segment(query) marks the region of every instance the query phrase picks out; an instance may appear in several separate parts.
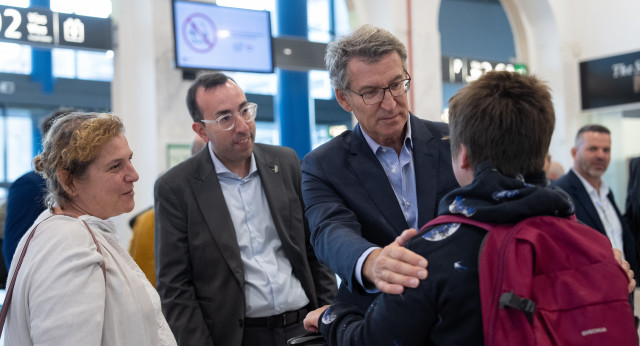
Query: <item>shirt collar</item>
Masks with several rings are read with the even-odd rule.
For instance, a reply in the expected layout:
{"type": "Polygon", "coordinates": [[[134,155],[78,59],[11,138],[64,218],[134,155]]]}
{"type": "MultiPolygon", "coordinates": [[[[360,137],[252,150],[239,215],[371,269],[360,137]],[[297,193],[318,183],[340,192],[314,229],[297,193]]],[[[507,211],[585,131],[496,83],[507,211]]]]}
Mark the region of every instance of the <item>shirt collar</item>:
{"type": "MultiPolygon", "coordinates": [[[[383,146],[379,144],[368,135],[365,130],[361,127],[360,128],[367,143],[373,152],[375,154],[376,154],[378,150],[378,149],[383,146]]],[[[410,118],[410,114],[408,119],[406,123],[407,129],[405,136],[404,143],[403,147],[407,147],[410,151],[412,150],[411,131],[410,118]]]]}
{"type": "Polygon", "coordinates": [[[609,192],[609,188],[605,181],[601,179],[599,191],[596,191],[596,190],[578,171],[573,168],[570,169],[576,174],[576,175],[580,180],[584,186],[588,194],[592,195],[594,194],[599,197],[602,198],[607,196],[609,192]]]}
{"type": "MultiPolygon", "coordinates": [[[[235,173],[230,171],[217,157],[214,153],[212,147],[211,142],[209,142],[208,145],[210,155],[214,164],[215,169],[218,176],[224,175],[228,177],[231,173],[234,177],[240,177],[235,173]]],[[[254,155],[252,151],[251,157],[250,170],[247,176],[248,177],[252,176],[257,170],[257,167],[254,155]]]]}

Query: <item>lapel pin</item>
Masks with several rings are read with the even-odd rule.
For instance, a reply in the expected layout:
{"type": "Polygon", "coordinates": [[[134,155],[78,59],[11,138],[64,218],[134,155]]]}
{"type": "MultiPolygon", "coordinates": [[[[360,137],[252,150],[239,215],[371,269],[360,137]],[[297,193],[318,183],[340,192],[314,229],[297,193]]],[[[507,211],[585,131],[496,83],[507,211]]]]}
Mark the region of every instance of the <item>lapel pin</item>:
{"type": "Polygon", "coordinates": [[[279,170],[278,165],[274,165],[272,168],[272,169],[274,173],[278,173],[279,170]]]}

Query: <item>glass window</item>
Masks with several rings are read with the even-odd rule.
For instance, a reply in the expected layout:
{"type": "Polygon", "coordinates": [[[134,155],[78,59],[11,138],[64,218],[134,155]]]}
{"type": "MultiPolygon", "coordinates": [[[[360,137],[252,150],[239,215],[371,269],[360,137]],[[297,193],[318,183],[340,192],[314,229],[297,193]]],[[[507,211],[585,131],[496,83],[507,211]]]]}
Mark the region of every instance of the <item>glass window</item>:
{"type": "Polygon", "coordinates": [[[31,46],[12,43],[8,43],[0,42],[0,60],[0,72],[6,73],[25,74],[31,74],[32,70],[32,53],[31,46]]]}
{"type": "Polygon", "coordinates": [[[309,85],[311,97],[315,99],[331,99],[333,96],[333,90],[330,82],[329,75],[328,71],[311,70],[313,71],[309,71],[309,85]]]}
{"type": "Polygon", "coordinates": [[[74,50],[70,49],[56,48],[52,48],[52,73],[54,77],[61,78],[66,78],[71,79],[76,77],[76,55],[74,50]]]}
{"type": "MultiPolygon", "coordinates": [[[[52,62],[53,76],[59,78],[74,78],[88,80],[106,81],[108,82],[113,79],[113,63],[114,51],[108,51],[106,52],[57,48],[52,48],[52,62]]],[[[63,13],[73,13],[81,15],[105,18],[110,16],[112,11],[112,4],[111,0],[94,0],[90,1],[82,0],[50,0],[50,7],[52,11],[63,13]]]]}
{"type": "Polygon", "coordinates": [[[60,78],[74,78],[87,80],[110,81],[113,79],[113,65],[114,51],[91,51],[55,48],[52,51],[53,76],[60,78]]]}
{"type": "Polygon", "coordinates": [[[7,127],[5,133],[7,134],[6,147],[6,169],[7,175],[4,180],[7,181],[13,181],[32,168],[33,144],[33,127],[29,110],[9,110],[9,116],[5,118],[7,127]]]}
{"type": "Polygon", "coordinates": [[[77,78],[80,79],[104,81],[111,81],[113,78],[113,59],[114,55],[113,51],[100,52],[98,51],[87,51],[79,50],[76,52],[77,62],[77,78]]]}
{"type": "Polygon", "coordinates": [[[331,37],[330,34],[329,2],[334,0],[307,0],[308,40],[316,42],[329,42],[331,37]]]}
{"type": "Polygon", "coordinates": [[[255,143],[261,143],[275,145],[280,145],[279,131],[274,122],[256,122],[256,132],[255,143]]]}
{"type": "Polygon", "coordinates": [[[225,72],[232,78],[240,85],[241,85],[245,93],[261,94],[266,95],[275,95],[277,90],[277,75],[275,74],[252,73],[238,72],[225,72]]]}
{"type": "Polygon", "coordinates": [[[64,13],[74,13],[80,15],[107,18],[112,12],[112,4],[111,0],[93,0],[89,1],[85,0],[50,0],[50,7],[52,11],[64,13]]]}

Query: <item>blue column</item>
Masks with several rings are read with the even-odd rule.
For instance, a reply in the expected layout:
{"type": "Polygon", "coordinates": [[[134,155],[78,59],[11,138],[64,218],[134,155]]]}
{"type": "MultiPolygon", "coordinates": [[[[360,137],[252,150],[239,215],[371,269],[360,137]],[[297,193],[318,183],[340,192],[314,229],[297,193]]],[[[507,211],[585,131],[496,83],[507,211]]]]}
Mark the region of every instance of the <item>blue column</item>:
{"type": "MultiPolygon", "coordinates": [[[[302,157],[311,150],[311,130],[313,109],[310,98],[308,72],[292,71],[277,68],[276,72],[278,77],[278,91],[274,98],[274,112],[276,121],[280,128],[281,145],[293,148],[297,152],[298,156],[302,157]]],[[[278,36],[293,36],[307,39],[307,0],[277,0],[278,26],[278,36]]]]}
{"type": "MultiPolygon", "coordinates": [[[[31,79],[41,83],[43,93],[53,93],[54,84],[54,80],[52,72],[52,57],[50,49],[45,49],[32,47],[32,68],[31,79]]],[[[31,7],[37,7],[50,8],[50,0],[31,0],[31,7]]]]}

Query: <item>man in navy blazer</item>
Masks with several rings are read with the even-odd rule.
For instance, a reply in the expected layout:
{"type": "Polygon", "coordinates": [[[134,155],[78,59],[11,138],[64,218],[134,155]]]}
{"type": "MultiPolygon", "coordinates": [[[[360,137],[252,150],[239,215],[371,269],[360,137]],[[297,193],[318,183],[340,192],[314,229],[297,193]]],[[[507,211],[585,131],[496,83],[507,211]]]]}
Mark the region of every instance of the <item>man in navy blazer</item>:
{"type": "Polygon", "coordinates": [[[420,279],[427,278],[426,259],[400,246],[414,231],[402,231],[418,228],[436,216],[438,203],[445,194],[458,186],[453,174],[447,125],[420,119],[410,113],[407,95],[411,80],[406,68],[407,50],[398,39],[385,30],[365,25],[348,36],[329,44],[325,59],[337,100],[346,111],[352,112],[359,122],[352,131],[347,131],[311,152],[303,160],[303,174],[302,191],[311,232],[311,241],[318,257],[342,278],[342,284],[336,299],[353,303],[365,310],[379,291],[394,294],[402,293],[405,287],[417,287],[420,279]]]}
{"type": "Polygon", "coordinates": [[[607,185],[601,178],[608,167],[610,161],[611,139],[610,131],[606,127],[599,125],[585,125],[577,133],[574,147],[570,150],[574,161],[574,166],[567,173],[551,184],[560,187],[570,195],[574,203],[576,216],[580,221],[606,235],[610,240],[613,247],[623,252],[624,257],[629,263],[635,275],[637,281],[639,271],[637,254],[634,237],[626,221],[622,216],[615,202],[613,194],[607,185]]]}

